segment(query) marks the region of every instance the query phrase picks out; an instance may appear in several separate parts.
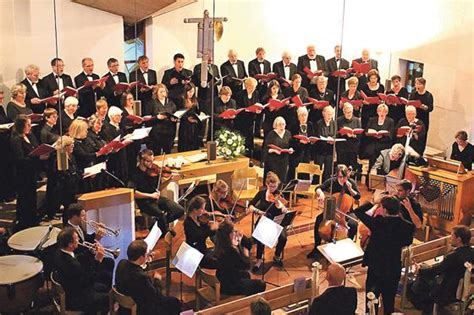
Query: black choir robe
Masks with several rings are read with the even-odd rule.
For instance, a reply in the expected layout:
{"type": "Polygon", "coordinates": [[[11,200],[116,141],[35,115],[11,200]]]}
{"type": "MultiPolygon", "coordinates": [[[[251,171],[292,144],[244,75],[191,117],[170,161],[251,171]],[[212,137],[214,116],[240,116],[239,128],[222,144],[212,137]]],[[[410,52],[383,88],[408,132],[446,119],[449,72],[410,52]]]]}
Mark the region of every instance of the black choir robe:
{"type": "MultiPolygon", "coordinates": [[[[235,118],[234,122],[237,130],[242,134],[245,139],[245,145],[248,152],[249,156],[252,156],[254,147],[254,126],[256,117],[256,113],[247,112],[244,110],[235,118]]],[[[237,108],[245,108],[255,104],[259,102],[258,93],[256,89],[249,98],[247,90],[242,90],[237,96],[237,108]]]]}
{"type": "Polygon", "coordinates": [[[199,118],[195,117],[200,114],[199,105],[195,104],[193,107],[186,111],[181,117],[180,121],[180,125],[178,133],[178,152],[190,151],[199,149],[202,143],[203,134],[202,133],[203,124],[199,118]],[[190,117],[194,117],[196,121],[192,123],[187,119],[190,117]]]}
{"type": "Polygon", "coordinates": [[[277,175],[281,182],[286,183],[290,157],[290,153],[283,153],[279,154],[275,153],[269,153],[269,145],[272,144],[277,146],[283,149],[289,149],[290,147],[292,137],[291,133],[286,129],[282,137],[280,137],[275,130],[270,131],[265,140],[265,174],[264,178],[266,178],[266,174],[270,171],[275,173],[277,175]]]}

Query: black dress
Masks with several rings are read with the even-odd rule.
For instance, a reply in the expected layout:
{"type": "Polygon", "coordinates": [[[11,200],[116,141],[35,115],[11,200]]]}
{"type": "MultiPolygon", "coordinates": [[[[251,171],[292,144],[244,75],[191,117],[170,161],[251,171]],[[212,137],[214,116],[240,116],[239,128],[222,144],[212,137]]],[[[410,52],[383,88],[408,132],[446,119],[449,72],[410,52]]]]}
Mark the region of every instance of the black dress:
{"type": "MultiPolygon", "coordinates": [[[[362,113],[361,117],[362,126],[364,129],[367,125],[369,118],[377,116],[377,110],[378,104],[364,104],[362,109],[362,113]]],[[[362,87],[362,91],[366,94],[367,97],[378,97],[378,93],[384,93],[385,88],[381,83],[376,90],[372,90],[369,86],[368,84],[362,87]]]]}
{"type": "Polygon", "coordinates": [[[158,99],[152,99],[149,106],[147,106],[151,109],[153,117],[159,114],[163,114],[168,116],[164,120],[157,119],[152,122],[152,128],[150,132],[149,139],[150,148],[154,153],[156,155],[162,154],[162,151],[167,154],[171,153],[173,146],[176,133],[176,123],[171,120],[170,114],[174,114],[176,110],[176,106],[171,99],[166,98],[163,105],[158,99]]]}
{"type": "Polygon", "coordinates": [[[197,223],[188,215],[184,221],[184,231],[187,243],[196,249],[204,255],[203,259],[201,261],[200,266],[204,268],[215,269],[216,267],[216,260],[211,250],[208,249],[206,243],[207,238],[214,236],[215,232],[210,229],[208,224],[202,223],[197,223]]]}
{"type": "Polygon", "coordinates": [[[283,149],[289,149],[290,147],[291,133],[287,130],[285,130],[281,138],[274,129],[268,135],[265,141],[265,170],[264,179],[270,170],[277,175],[281,182],[285,183],[287,180],[287,175],[289,164],[289,153],[283,153],[279,154],[273,153],[269,153],[269,145],[272,144],[277,146],[283,149]]]}
{"type": "MultiPolygon", "coordinates": [[[[109,159],[107,163],[107,169],[116,176],[123,182],[126,183],[128,179],[128,168],[126,151],[123,149],[115,153],[110,154],[109,159]]],[[[119,136],[123,136],[123,132],[120,127],[115,126],[108,122],[107,122],[102,129],[101,134],[102,138],[108,142],[112,141],[114,139],[119,136]]],[[[115,186],[120,185],[120,183],[114,182],[115,186]]]]}
{"type": "MultiPolygon", "coordinates": [[[[347,99],[351,101],[354,100],[361,100],[363,99],[358,90],[356,90],[356,91],[352,98],[349,97],[349,90],[345,90],[341,95],[340,99],[347,99]]],[[[361,117],[361,108],[354,107],[353,110],[353,115],[357,117],[361,117]]],[[[344,115],[343,114],[343,110],[342,112],[343,105],[341,100],[338,108],[338,116],[344,115]]]]}
{"type": "MultiPolygon", "coordinates": [[[[269,132],[273,130],[273,123],[275,118],[279,116],[283,116],[285,113],[285,109],[281,109],[272,111],[269,110],[268,106],[263,110],[264,117],[262,125],[263,130],[264,134],[264,139],[266,138],[269,132]]],[[[262,104],[268,104],[271,98],[271,96],[265,96],[262,100],[262,104]]],[[[276,98],[277,100],[281,100],[285,97],[279,92],[276,98]]]]}
{"type": "Polygon", "coordinates": [[[291,131],[292,137],[290,143],[290,147],[294,148],[294,152],[291,157],[289,163],[289,169],[287,179],[290,180],[295,177],[295,170],[299,163],[310,163],[311,157],[312,143],[305,144],[301,143],[298,139],[294,138],[295,135],[302,135],[310,137],[315,135],[313,123],[309,121],[304,125],[299,124],[291,131]]]}
{"type": "MultiPolygon", "coordinates": [[[[291,107],[285,106],[280,110],[281,114],[280,115],[284,118],[286,122],[287,128],[291,130],[298,123],[297,114],[297,108],[295,107],[291,107]]],[[[295,96],[299,96],[303,104],[307,102],[308,92],[306,88],[302,87],[301,87],[296,91],[294,91],[293,87],[290,86],[288,89],[284,90],[284,93],[285,97],[289,97],[291,98],[295,96]]],[[[294,102],[290,100],[290,104],[294,102]]]]}
{"type": "Polygon", "coordinates": [[[17,104],[13,102],[9,102],[7,105],[7,115],[8,119],[10,122],[14,122],[18,115],[23,114],[28,115],[33,113],[33,112],[30,108],[25,106],[25,107],[18,106],[17,104]]]}
{"type": "MultiPolygon", "coordinates": [[[[333,145],[325,141],[317,141],[313,147],[314,151],[315,161],[323,170],[323,181],[329,178],[331,174],[333,154],[333,145]]],[[[327,125],[323,119],[319,120],[317,123],[315,129],[315,135],[318,137],[322,136],[336,138],[336,125],[333,119],[327,125]]]]}
{"type": "Polygon", "coordinates": [[[426,129],[426,133],[428,133],[430,121],[429,116],[429,114],[433,111],[434,107],[434,101],[433,96],[429,91],[425,91],[425,93],[423,94],[419,94],[416,90],[412,92],[410,96],[410,100],[419,100],[420,102],[428,107],[428,109],[426,110],[419,108],[415,109],[417,110],[417,118],[421,120],[425,125],[426,129]]]}
{"type": "MultiPolygon", "coordinates": [[[[255,120],[257,115],[254,113],[243,111],[234,119],[234,121],[236,128],[242,135],[245,139],[245,146],[247,150],[249,158],[253,156],[254,144],[254,130],[255,120]]],[[[236,97],[237,108],[245,108],[260,102],[257,91],[255,91],[249,96],[246,90],[242,90],[236,97]]]]}
{"type": "Polygon", "coordinates": [[[380,153],[382,150],[390,148],[392,145],[394,137],[394,126],[395,126],[394,122],[390,117],[386,117],[382,125],[379,125],[378,121],[378,117],[373,117],[369,119],[367,126],[365,130],[366,132],[371,129],[378,131],[385,130],[389,132],[389,134],[383,136],[379,139],[374,137],[365,136],[367,145],[365,147],[365,152],[361,152],[361,156],[369,158],[369,169],[370,171],[380,153]]]}
{"type": "MultiPolygon", "coordinates": [[[[357,158],[359,153],[360,141],[361,135],[356,135],[356,137],[349,137],[346,135],[342,135],[341,138],[346,139],[346,141],[338,142],[336,146],[337,152],[337,164],[343,164],[347,166],[351,166],[354,171],[358,171],[359,169],[357,158]]],[[[342,127],[347,127],[352,129],[361,128],[361,123],[360,118],[352,117],[350,120],[345,118],[346,117],[342,116],[337,119],[337,126],[340,131],[342,127]]]]}
{"type": "Polygon", "coordinates": [[[203,133],[203,124],[199,118],[197,118],[201,112],[197,103],[193,107],[188,110],[181,116],[180,121],[178,136],[178,152],[182,152],[196,150],[200,147],[202,143],[203,133]],[[191,122],[187,119],[192,116],[197,122],[191,122]]]}
{"type": "Polygon", "coordinates": [[[33,151],[38,145],[36,138],[33,134],[29,134],[27,137],[29,141],[28,143],[23,136],[15,134],[12,137],[10,142],[16,168],[16,175],[15,182],[18,194],[17,199],[17,206],[16,213],[18,222],[17,229],[19,230],[31,227],[37,224],[37,194],[36,190],[37,170],[39,169],[40,161],[38,158],[30,157],[29,153],[33,151]]]}
{"type": "Polygon", "coordinates": [[[467,144],[463,151],[460,151],[458,146],[456,142],[452,144],[451,158],[450,156],[450,158],[454,160],[461,161],[464,166],[466,170],[472,170],[472,166],[474,159],[474,147],[472,144],[468,143],[467,144]]]}
{"type": "MultiPolygon", "coordinates": [[[[334,92],[328,89],[327,89],[323,91],[322,92],[318,90],[317,86],[314,88],[309,90],[309,95],[310,97],[320,101],[328,101],[330,105],[334,107],[335,105],[335,97],[334,92]]],[[[316,124],[319,120],[323,118],[321,109],[316,109],[312,106],[310,106],[308,120],[314,124],[316,124]]]]}
{"type": "MultiPolygon", "coordinates": [[[[402,104],[396,105],[391,105],[390,103],[389,107],[389,111],[388,116],[393,119],[395,125],[396,124],[397,124],[399,120],[405,117],[405,108],[406,106],[402,104]]],[[[385,95],[393,94],[401,98],[407,99],[409,98],[409,94],[406,88],[405,87],[401,87],[401,89],[396,94],[393,90],[393,89],[386,91],[385,95]]]]}

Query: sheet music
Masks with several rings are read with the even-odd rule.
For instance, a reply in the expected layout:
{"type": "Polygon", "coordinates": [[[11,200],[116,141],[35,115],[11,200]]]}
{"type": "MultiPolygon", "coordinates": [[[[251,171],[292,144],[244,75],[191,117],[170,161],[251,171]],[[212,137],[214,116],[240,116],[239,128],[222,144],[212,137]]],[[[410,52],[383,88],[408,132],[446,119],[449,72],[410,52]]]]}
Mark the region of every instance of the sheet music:
{"type": "Polygon", "coordinates": [[[184,110],[180,110],[176,111],[173,115],[177,117],[179,120],[188,110],[186,109],[184,110]]]}
{"type": "Polygon", "coordinates": [[[172,263],[175,267],[190,278],[192,278],[204,255],[194,248],[189,245],[185,242],[183,242],[178,250],[175,257],[173,258],[172,263]]]}
{"type": "Polygon", "coordinates": [[[151,252],[154,248],[156,244],[160,238],[162,234],[162,232],[160,228],[158,227],[158,223],[156,222],[153,226],[150,232],[144,240],[147,244],[147,253],[151,252]]]}
{"type": "Polygon", "coordinates": [[[207,160],[207,152],[203,152],[205,153],[200,153],[185,157],[185,160],[187,160],[191,163],[195,163],[200,161],[207,160]]]}
{"type": "Polygon", "coordinates": [[[304,180],[298,179],[298,181],[295,188],[295,191],[306,191],[310,188],[311,184],[311,180],[304,180]]]}
{"type": "Polygon", "coordinates": [[[101,170],[106,169],[106,162],[102,162],[94,165],[90,167],[85,168],[84,170],[84,174],[83,178],[87,178],[91,176],[95,175],[101,172],[101,170]]]}
{"type": "Polygon", "coordinates": [[[152,127],[148,127],[146,128],[141,128],[135,129],[131,135],[131,136],[124,138],[128,140],[134,140],[132,141],[139,140],[140,140],[149,136],[150,130],[151,132],[152,127]]]}
{"type": "Polygon", "coordinates": [[[334,243],[328,243],[320,246],[325,257],[332,262],[341,263],[350,260],[362,257],[364,254],[363,250],[355,243],[349,239],[345,239],[334,243]]]}
{"type": "Polygon", "coordinates": [[[4,124],[0,124],[0,129],[9,129],[15,124],[13,123],[8,123],[4,124]]]}
{"type": "Polygon", "coordinates": [[[266,246],[272,249],[276,245],[278,238],[284,228],[272,220],[264,216],[262,216],[259,221],[252,235],[256,239],[266,246]]]}
{"type": "Polygon", "coordinates": [[[191,184],[182,196],[180,196],[176,202],[178,203],[188,196],[195,188],[198,181],[197,180],[192,183],[191,184]]]}

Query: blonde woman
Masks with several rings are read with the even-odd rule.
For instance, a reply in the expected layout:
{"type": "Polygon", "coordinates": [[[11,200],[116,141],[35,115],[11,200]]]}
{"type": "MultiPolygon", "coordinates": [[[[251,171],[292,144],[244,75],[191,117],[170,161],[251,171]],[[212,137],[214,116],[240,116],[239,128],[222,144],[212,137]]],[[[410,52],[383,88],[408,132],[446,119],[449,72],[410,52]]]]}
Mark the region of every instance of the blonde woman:
{"type": "MultiPolygon", "coordinates": [[[[236,129],[245,137],[245,146],[247,150],[249,156],[252,157],[253,153],[254,145],[254,129],[255,121],[257,114],[253,112],[248,112],[244,110],[236,117],[235,122],[236,129]]],[[[257,85],[257,81],[253,78],[248,78],[244,81],[245,89],[238,94],[236,98],[236,103],[239,108],[247,108],[251,106],[256,104],[260,104],[258,93],[256,90],[257,85]]]]}
{"type": "Polygon", "coordinates": [[[31,109],[26,106],[26,86],[22,84],[15,84],[11,89],[11,101],[7,105],[7,117],[10,122],[15,122],[17,116],[21,114],[28,115],[33,113],[31,109]]]}
{"type": "Polygon", "coordinates": [[[154,117],[155,115],[157,119],[153,123],[153,124],[149,139],[150,143],[150,147],[157,156],[163,152],[168,154],[172,150],[176,133],[176,128],[177,120],[170,115],[175,113],[177,108],[175,104],[168,96],[168,90],[164,84],[158,84],[154,90],[153,99],[148,103],[154,117]]]}
{"type": "Polygon", "coordinates": [[[270,132],[265,140],[265,173],[264,177],[266,177],[269,171],[275,173],[282,182],[286,182],[290,156],[295,151],[290,147],[291,133],[286,128],[286,121],[280,116],[275,118],[273,125],[274,129],[270,132]],[[283,152],[278,149],[275,149],[273,146],[286,150],[290,152],[283,152]]]}

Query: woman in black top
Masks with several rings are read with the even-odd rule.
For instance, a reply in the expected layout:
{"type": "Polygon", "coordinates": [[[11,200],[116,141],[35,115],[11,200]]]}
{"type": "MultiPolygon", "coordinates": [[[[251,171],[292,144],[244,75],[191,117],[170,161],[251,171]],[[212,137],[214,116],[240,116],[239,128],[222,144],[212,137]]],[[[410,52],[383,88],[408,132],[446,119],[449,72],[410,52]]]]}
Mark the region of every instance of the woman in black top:
{"type": "MultiPolygon", "coordinates": [[[[140,128],[145,123],[135,123],[130,119],[126,118],[130,115],[134,115],[134,101],[132,93],[123,93],[120,99],[121,105],[123,109],[121,121],[121,130],[123,131],[123,135],[131,134],[135,129],[140,128]]],[[[137,156],[140,151],[141,147],[145,140],[141,139],[142,140],[136,140],[131,143],[125,147],[125,152],[127,163],[128,173],[131,173],[135,169],[137,162],[137,156]]]]}
{"type": "Polygon", "coordinates": [[[265,291],[266,284],[262,280],[256,279],[251,279],[248,271],[250,267],[249,250],[240,246],[242,235],[234,229],[234,224],[228,221],[224,221],[217,231],[215,253],[217,260],[217,270],[216,275],[221,284],[221,293],[229,295],[244,295],[248,296],[254,294],[265,291]]]}
{"type": "MultiPolygon", "coordinates": [[[[122,110],[115,106],[110,107],[108,112],[109,120],[102,128],[101,135],[105,141],[110,142],[118,137],[122,137],[124,133],[121,122],[122,118],[122,110]]],[[[111,154],[108,161],[107,166],[108,170],[116,176],[123,182],[127,182],[129,173],[127,159],[126,151],[122,149],[117,152],[111,154]]],[[[120,184],[115,181],[115,185],[120,184]]]]}
{"type": "MultiPolygon", "coordinates": [[[[355,100],[362,100],[360,93],[357,89],[359,81],[357,77],[351,77],[347,82],[348,86],[348,90],[345,91],[341,94],[339,104],[338,116],[342,115],[342,110],[343,106],[347,99],[348,100],[350,101],[355,100]]],[[[354,106],[353,111],[353,115],[357,117],[361,117],[361,109],[362,108],[354,106]]]]}
{"type": "MultiPolygon", "coordinates": [[[[308,91],[310,97],[320,101],[325,101],[329,102],[329,105],[334,106],[335,104],[335,96],[333,91],[327,89],[328,82],[328,78],[323,76],[319,76],[314,78],[316,82],[310,86],[315,86],[308,91]]],[[[322,109],[315,109],[312,105],[309,111],[309,121],[314,124],[322,118],[322,109]]]]}
{"type": "Polygon", "coordinates": [[[292,137],[290,142],[290,146],[296,151],[292,155],[289,162],[289,167],[287,179],[290,180],[295,177],[295,170],[299,163],[309,163],[311,159],[311,151],[312,147],[311,142],[295,138],[296,135],[300,135],[308,137],[314,136],[315,134],[313,125],[311,121],[308,121],[308,112],[306,107],[300,107],[297,111],[298,121],[298,125],[294,127],[291,131],[292,137]]]}
{"type": "Polygon", "coordinates": [[[463,164],[466,170],[472,170],[472,165],[474,161],[474,146],[468,142],[468,137],[467,132],[463,131],[458,131],[455,136],[455,141],[452,145],[452,149],[450,158],[454,160],[461,161],[463,164]]]}
{"type": "MultiPolygon", "coordinates": [[[[265,180],[266,187],[259,191],[254,197],[250,203],[249,210],[257,212],[259,210],[261,214],[272,220],[277,216],[287,212],[288,210],[284,204],[280,200],[275,200],[275,196],[279,196],[278,186],[280,185],[280,181],[277,175],[272,172],[269,172],[265,180]]],[[[278,239],[273,259],[276,264],[283,267],[281,256],[287,241],[286,231],[284,228],[278,239]]],[[[257,246],[256,261],[252,270],[255,272],[259,270],[262,264],[262,260],[264,249],[264,245],[255,239],[257,246]]],[[[256,223],[257,226],[260,219],[256,223]]]]}
{"type": "MultiPolygon", "coordinates": [[[[355,170],[359,170],[357,158],[359,153],[360,142],[361,134],[349,133],[350,134],[340,135],[340,138],[347,140],[343,141],[337,143],[336,147],[337,151],[337,164],[343,164],[347,166],[351,166],[355,170]]],[[[361,122],[360,118],[354,117],[353,114],[353,106],[349,103],[345,103],[343,109],[343,115],[337,119],[337,128],[339,129],[339,133],[341,133],[341,129],[345,127],[352,129],[361,129],[361,122]]]]}
{"type": "MultiPolygon", "coordinates": [[[[391,78],[392,88],[384,93],[387,95],[393,94],[400,98],[409,99],[409,94],[407,89],[401,85],[401,77],[398,75],[393,75],[391,78]]],[[[401,104],[386,104],[391,105],[389,111],[388,116],[393,119],[395,125],[399,120],[405,117],[405,105],[401,104]]]]}
{"type": "MultiPolygon", "coordinates": [[[[394,134],[394,120],[386,116],[389,112],[388,106],[384,104],[380,104],[377,108],[377,117],[371,117],[368,122],[367,126],[365,130],[366,134],[365,138],[367,143],[363,156],[369,158],[369,170],[371,170],[377,158],[382,150],[390,148],[392,146],[394,134]],[[374,134],[379,131],[386,131],[389,133],[383,134],[374,134]]],[[[391,107],[391,111],[395,107],[391,107]]],[[[368,175],[367,180],[368,182],[368,175]]]]}
{"type": "MultiPolygon", "coordinates": [[[[102,129],[102,120],[99,118],[90,118],[88,121],[88,128],[87,137],[82,141],[77,141],[74,146],[80,146],[83,152],[83,153],[77,154],[82,156],[82,160],[79,164],[79,169],[83,170],[85,164],[91,166],[94,164],[106,161],[109,155],[103,155],[97,158],[96,154],[102,147],[106,145],[106,141],[102,137],[100,133],[102,129]]],[[[83,192],[97,191],[108,187],[108,179],[106,174],[101,173],[94,176],[86,178],[82,182],[83,184],[81,188],[83,192]]]]}
{"type": "MultiPolygon", "coordinates": [[[[285,90],[284,93],[285,97],[289,97],[290,99],[298,95],[302,103],[306,103],[307,101],[308,93],[307,89],[301,86],[302,79],[299,74],[294,74],[292,78],[292,85],[285,90]]],[[[285,107],[281,109],[281,113],[279,113],[285,120],[289,129],[292,129],[297,123],[296,106],[285,106],[285,107]]],[[[290,104],[295,103],[290,100],[290,104]]]]}
{"type": "Polygon", "coordinates": [[[187,215],[184,221],[184,231],[187,243],[191,246],[195,248],[204,255],[199,267],[212,269],[216,269],[216,260],[212,251],[207,248],[206,241],[208,237],[213,237],[218,227],[218,222],[212,221],[212,216],[209,216],[208,222],[201,221],[200,218],[205,212],[206,201],[203,197],[195,196],[189,202],[187,215]]]}
{"type": "MultiPolygon", "coordinates": [[[[384,93],[385,89],[383,85],[380,82],[380,77],[378,71],[374,69],[369,71],[367,76],[369,81],[366,85],[362,87],[361,91],[365,93],[367,97],[378,97],[378,93],[384,93]]],[[[366,128],[368,121],[370,117],[376,117],[376,111],[378,104],[370,104],[364,100],[364,104],[362,110],[361,120],[363,128],[366,128]]]]}
{"type": "MultiPolygon", "coordinates": [[[[253,157],[254,143],[254,129],[255,121],[257,114],[252,112],[246,112],[245,110],[238,114],[234,121],[236,129],[240,132],[245,139],[245,146],[249,157],[253,157]]],[[[258,92],[256,89],[257,85],[257,81],[252,77],[246,79],[244,83],[245,89],[240,92],[236,97],[237,108],[246,108],[253,105],[260,103],[258,92]]]]}
{"type": "Polygon", "coordinates": [[[429,116],[430,112],[432,112],[434,108],[434,102],[433,95],[428,91],[427,91],[425,87],[426,83],[426,79],[422,78],[423,77],[419,77],[415,79],[415,91],[411,91],[410,100],[418,100],[422,103],[421,107],[417,108],[417,116],[425,125],[426,129],[426,133],[428,133],[430,121],[429,116]]]}
{"type": "MultiPolygon", "coordinates": [[[[329,178],[331,174],[332,165],[333,159],[333,141],[317,141],[313,147],[313,153],[315,157],[315,161],[323,170],[323,181],[329,178]]],[[[318,121],[315,127],[315,133],[316,137],[330,137],[334,139],[336,136],[336,127],[334,119],[334,109],[330,106],[326,106],[323,110],[323,119],[318,121]]]]}
{"type": "Polygon", "coordinates": [[[225,128],[233,130],[235,129],[234,121],[235,117],[223,118],[218,116],[228,109],[237,109],[235,100],[231,98],[232,94],[232,90],[227,86],[223,86],[219,92],[219,97],[216,97],[214,101],[214,130],[219,130],[217,129],[225,128]]]}
{"type": "MultiPolygon", "coordinates": [[[[264,119],[262,125],[263,130],[264,134],[264,140],[268,134],[273,128],[273,123],[275,118],[284,114],[280,114],[285,112],[284,108],[277,110],[271,110],[268,105],[263,111],[264,115],[264,119]]],[[[277,80],[271,80],[266,93],[262,99],[263,104],[268,104],[271,99],[276,100],[283,100],[283,95],[280,90],[280,85],[277,80]]]]}
{"type": "Polygon", "coordinates": [[[276,174],[280,178],[282,182],[286,182],[289,164],[290,154],[292,154],[294,150],[290,148],[291,134],[288,130],[285,129],[286,125],[285,119],[280,116],[274,119],[273,125],[274,129],[268,134],[265,140],[265,158],[264,179],[270,171],[276,174]],[[281,152],[280,149],[285,149],[290,151],[288,152],[281,152]],[[273,145],[280,148],[278,149],[270,147],[273,145]]]}
{"type": "Polygon", "coordinates": [[[17,206],[16,213],[18,224],[16,229],[21,230],[38,224],[37,211],[37,196],[36,189],[37,171],[39,168],[40,160],[46,160],[49,155],[39,157],[33,157],[29,155],[38,145],[37,139],[31,132],[31,120],[26,115],[20,114],[16,118],[10,143],[16,169],[16,185],[18,194],[17,199],[17,206]]]}
{"type": "Polygon", "coordinates": [[[152,123],[152,127],[149,138],[150,150],[151,148],[156,155],[164,153],[169,154],[172,150],[176,133],[176,125],[178,120],[173,115],[176,111],[176,106],[172,100],[167,97],[168,91],[164,84],[158,84],[155,89],[154,98],[150,100],[149,107],[156,118],[152,123]]]}
{"type": "Polygon", "coordinates": [[[20,83],[13,86],[11,90],[11,95],[12,99],[7,105],[7,117],[10,122],[14,122],[19,114],[29,115],[33,113],[32,109],[27,106],[25,102],[26,96],[26,90],[27,90],[26,86],[20,83]]]}
{"type": "Polygon", "coordinates": [[[202,143],[203,134],[202,133],[203,124],[200,119],[196,117],[201,113],[195,93],[195,87],[193,83],[189,83],[184,86],[183,102],[184,108],[187,111],[180,117],[180,122],[178,140],[178,152],[190,151],[199,149],[202,143]]]}

